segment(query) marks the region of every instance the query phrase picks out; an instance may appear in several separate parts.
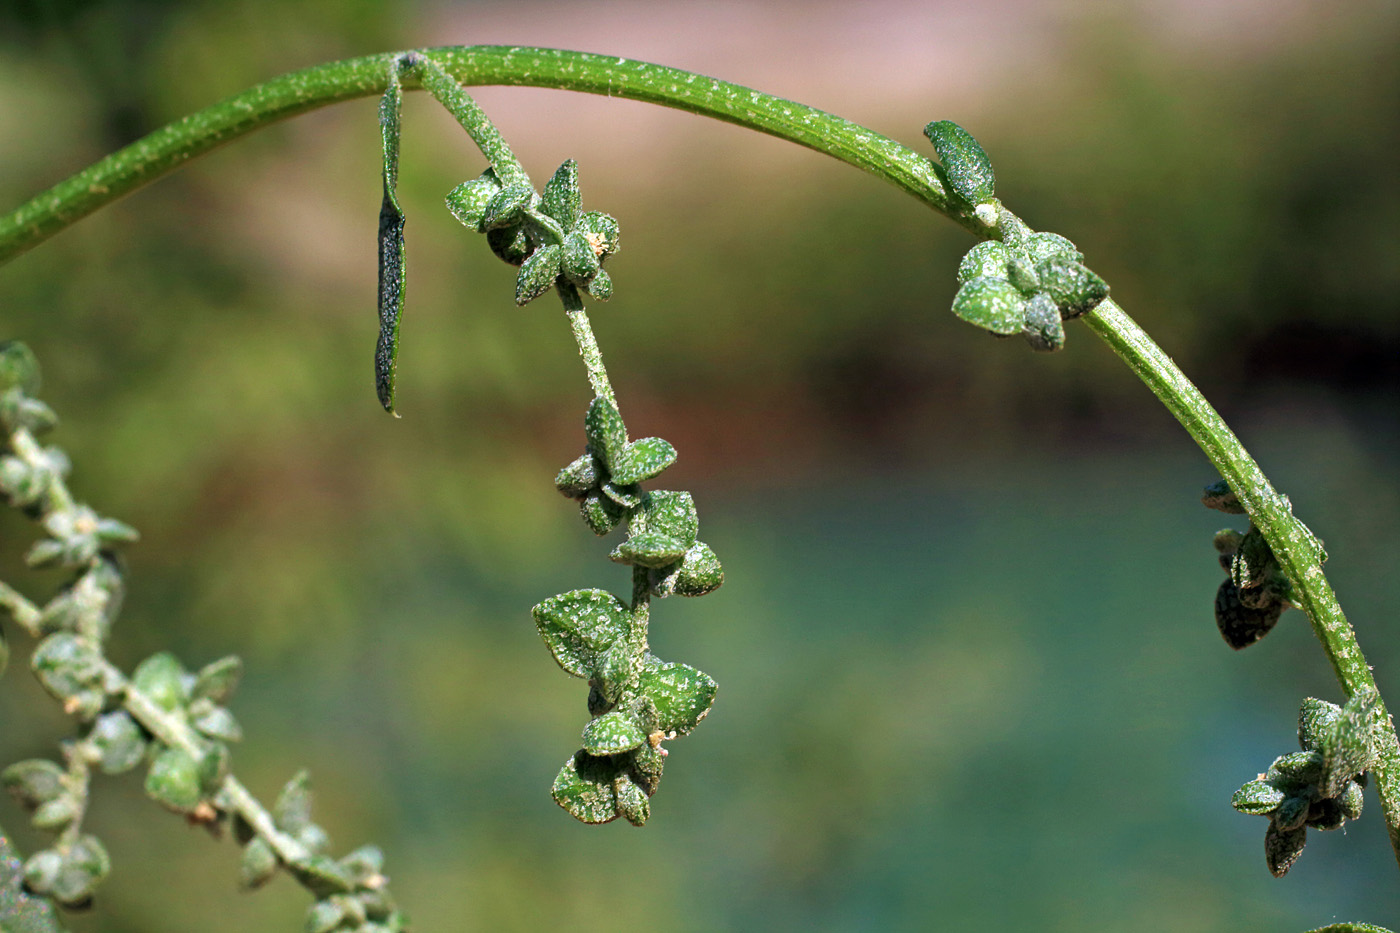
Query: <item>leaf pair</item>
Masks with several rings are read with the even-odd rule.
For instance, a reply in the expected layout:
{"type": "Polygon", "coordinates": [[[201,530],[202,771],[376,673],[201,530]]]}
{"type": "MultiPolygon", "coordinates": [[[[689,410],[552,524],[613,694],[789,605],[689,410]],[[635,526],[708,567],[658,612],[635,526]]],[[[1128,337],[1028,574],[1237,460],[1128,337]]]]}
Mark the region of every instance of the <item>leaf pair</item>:
{"type": "Polygon", "coordinates": [[[555,480],[556,487],[563,495],[580,501],[580,512],[594,534],[605,535],[642,502],[643,494],[638,484],[655,477],[676,461],[676,452],[670,444],[661,438],[645,438],[629,443],[625,424],[615,405],[609,399],[599,396],[593,399],[585,415],[586,452],[559,472],[555,480]]]}

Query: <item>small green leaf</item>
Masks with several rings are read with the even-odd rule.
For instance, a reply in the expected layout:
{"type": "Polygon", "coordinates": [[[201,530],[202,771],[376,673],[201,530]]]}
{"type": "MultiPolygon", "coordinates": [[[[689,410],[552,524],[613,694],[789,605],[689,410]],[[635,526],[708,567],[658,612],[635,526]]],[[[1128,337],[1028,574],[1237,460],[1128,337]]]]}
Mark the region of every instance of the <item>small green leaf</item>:
{"type": "Polygon", "coordinates": [[[22,808],[33,811],[43,804],[59,797],[65,790],[64,770],[53,762],[41,759],[34,759],[15,763],[0,773],[0,783],[22,808]]]}
{"type": "Polygon", "coordinates": [[[715,681],[702,672],[685,664],[669,663],[642,673],[639,691],[654,704],[658,719],[658,729],[663,732],[684,735],[692,731],[707,714],[713,702],[717,689],[715,681]]]}
{"type": "Polygon", "coordinates": [[[446,196],[446,203],[449,210],[459,222],[478,233],[486,232],[484,224],[487,208],[491,201],[499,192],[502,186],[493,168],[487,168],[483,174],[456,187],[446,196]]]}
{"type": "Polygon", "coordinates": [[[49,895],[53,888],[63,867],[63,856],[55,849],[46,849],[36,853],[28,859],[24,866],[25,885],[36,894],[49,895]]]}
{"type": "Polygon", "coordinates": [[[110,859],[100,840],[90,835],[81,835],[72,845],[63,857],[62,866],[50,890],[55,901],[69,907],[85,904],[110,871],[110,859]]]}
{"type": "Polygon", "coordinates": [[[609,559],[619,563],[655,569],[666,568],[680,561],[688,549],[688,544],[682,539],[660,532],[644,531],[631,534],[628,539],[614,549],[609,555],[609,559]]]}
{"type": "Polygon", "coordinates": [[[225,704],[236,688],[243,674],[243,665],[241,659],[237,656],[230,655],[210,663],[198,671],[189,693],[191,700],[207,699],[215,704],[225,704]]]}
{"type": "Polygon", "coordinates": [[[1226,642],[1233,649],[1240,650],[1256,642],[1267,634],[1276,624],[1283,610],[1282,604],[1277,604],[1261,609],[1250,608],[1241,603],[1239,591],[1232,580],[1226,578],[1218,589],[1215,602],[1215,615],[1219,631],[1226,642]]]}
{"type": "Polygon", "coordinates": [[[542,190],[541,211],[556,219],[566,231],[572,231],[579,221],[581,210],[581,197],[576,160],[570,159],[559,166],[542,190]]]}
{"type": "Polygon", "coordinates": [[[618,812],[633,825],[639,827],[645,824],[649,816],[649,801],[647,796],[639,786],[628,778],[624,776],[618,780],[615,789],[618,812]]]}
{"type": "Polygon", "coordinates": [[[560,246],[552,244],[539,246],[522,264],[517,279],[515,293],[515,304],[523,306],[543,294],[551,288],[560,274],[560,266],[562,251],[560,246]]]}
{"type": "Polygon", "coordinates": [[[127,712],[119,710],[97,717],[87,739],[100,754],[99,764],[103,772],[109,774],[121,773],[134,767],[144,758],[147,748],[146,735],[127,712]]]}
{"type": "Polygon", "coordinates": [[[538,631],[558,663],[568,673],[581,677],[589,677],[601,656],[617,642],[625,637],[631,622],[631,612],[620,599],[603,590],[590,589],[573,591],[549,598],[532,609],[538,631]]]}
{"type": "Polygon", "coordinates": [[[645,646],[625,639],[621,639],[597,657],[589,674],[591,683],[609,705],[616,704],[638,677],[641,657],[645,652],[645,646]]]}
{"type": "Polygon", "coordinates": [[[636,748],[644,743],[647,737],[639,724],[632,718],[624,713],[615,711],[606,714],[591,721],[583,732],[583,742],[585,751],[594,756],[618,754],[636,748]]]}
{"type": "Polygon", "coordinates": [[[999,278],[981,277],[969,281],[961,287],[955,297],[952,310],[957,317],[993,333],[1007,335],[1020,333],[1024,325],[1024,299],[1020,292],[1009,282],[999,278]]]}
{"type": "Polygon", "coordinates": [[[244,848],[240,863],[240,885],[247,890],[257,889],[273,878],[280,864],[273,847],[263,837],[254,837],[244,848]]]}
{"type": "Polygon", "coordinates": [[[983,241],[975,245],[961,260],[956,278],[961,285],[974,279],[984,277],[1006,279],[1011,255],[1006,246],[999,241],[983,241]]]}
{"type": "Polygon", "coordinates": [[[1324,760],[1322,753],[1315,751],[1300,751],[1279,757],[1273,762],[1267,772],[1265,780],[1283,790],[1287,793],[1289,789],[1300,789],[1315,786],[1323,772],[1324,760]]]}
{"type": "Polygon", "coordinates": [[[1232,797],[1231,806],[1239,812],[1252,815],[1267,815],[1279,807],[1285,799],[1284,793],[1265,781],[1255,780],[1244,784],[1232,797]]]}
{"type": "Polygon", "coordinates": [[[168,711],[180,709],[187,703],[186,672],[178,660],[168,652],[160,652],[144,660],[136,669],[131,678],[132,687],[141,692],[160,707],[168,711]]]}
{"type": "Polygon", "coordinates": [[[580,502],[580,510],[585,521],[595,534],[601,536],[610,532],[621,520],[627,509],[599,492],[591,492],[580,502]]]}
{"type": "Polygon", "coordinates": [[[608,481],[601,484],[600,491],[603,495],[625,509],[630,510],[640,506],[645,497],[638,484],[621,485],[608,481]]]}
{"type": "Polygon", "coordinates": [[[1049,296],[1044,292],[1036,292],[1024,306],[1024,323],[1022,333],[1033,350],[1040,352],[1053,352],[1064,348],[1065,336],[1059,310],[1049,296]]]}
{"type": "Polygon", "coordinates": [[[224,742],[236,742],[242,739],[241,727],[233,715],[226,707],[214,706],[203,708],[198,711],[192,705],[191,714],[191,725],[204,736],[224,742]]]}
{"type": "Polygon", "coordinates": [[[651,571],[650,581],[652,593],[660,598],[675,595],[694,597],[706,595],[719,587],[723,582],[723,571],[719,560],[707,544],[697,541],[686,552],[680,564],[673,568],[651,571]]]}
{"type": "Polygon", "coordinates": [[[32,396],[38,393],[41,381],[41,371],[36,357],[27,345],[18,341],[0,341],[0,393],[17,387],[25,396],[32,396]]]}
{"type": "Polygon", "coordinates": [[[32,816],[32,824],[38,829],[51,832],[57,832],[65,828],[80,815],[79,803],[71,796],[59,796],[39,806],[32,816]]]}
{"type": "Polygon", "coordinates": [[[1005,278],[1012,284],[1024,295],[1028,297],[1041,288],[1040,280],[1034,266],[1014,253],[1009,256],[1005,278]]]}
{"type": "Polygon", "coordinates": [[[1020,246],[1021,250],[1032,263],[1038,264],[1051,259],[1060,259],[1078,263],[1083,260],[1083,256],[1069,239],[1051,232],[1036,232],[1026,236],[1020,246]]]}
{"type": "Polygon", "coordinates": [[[373,845],[364,845],[340,859],[340,866],[354,879],[357,887],[377,881],[382,882],[382,874],[385,860],[382,850],[373,845]]]}
{"type": "Polygon", "coordinates": [[[351,890],[353,886],[353,882],[344,870],[332,859],[323,855],[314,855],[287,867],[300,883],[320,899],[351,890]]]}
{"type": "Polygon", "coordinates": [[[534,202],[536,196],[529,184],[524,182],[506,185],[491,198],[486,207],[482,223],[488,231],[514,226],[525,220],[525,213],[534,202]]]}
{"type": "Polygon", "coordinates": [[[555,481],[556,489],[565,496],[572,499],[582,499],[599,484],[599,469],[593,454],[586,453],[562,469],[556,476],[555,481]]]}
{"type": "Polygon", "coordinates": [[[1302,853],[1306,843],[1306,826],[1287,831],[1281,830],[1271,822],[1266,832],[1265,839],[1266,862],[1271,873],[1276,877],[1281,877],[1286,874],[1302,853]]]}
{"type": "Polygon", "coordinates": [[[581,822],[593,824],[607,823],[619,816],[614,782],[624,768],[614,757],[597,757],[580,750],[564,764],[556,778],[551,791],[553,800],[581,822]]]}
{"type": "Polygon", "coordinates": [[[625,424],[615,405],[604,396],[596,396],[590,404],[585,416],[585,431],[590,452],[595,456],[610,470],[627,445],[627,433],[625,424]]]}
{"type": "Polygon", "coordinates": [[[1391,933],[1390,930],[1372,924],[1352,922],[1342,922],[1307,931],[1304,933],[1391,933]]]}
{"type": "Polygon", "coordinates": [[[931,122],[923,130],[935,148],[950,186],[956,194],[975,206],[994,197],[995,176],[987,155],[973,136],[957,124],[947,120],[931,122]]]}
{"type": "Polygon", "coordinates": [[[288,833],[295,834],[312,824],[311,813],[313,798],[311,790],[309,772],[301,770],[283,788],[274,804],[273,813],[274,821],[278,828],[288,833]]]}
{"type": "Polygon", "coordinates": [[[1041,262],[1037,268],[1041,285],[1049,294],[1066,320],[1078,317],[1092,310],[1109,295],[1109,288],[1102,278],[1078,262],[1058,257],[1054,257],[1041,262]]]}
{"type": "Polygon", "coordinates": [[[99,713],[106,700],[106,668],[103,660],[87,641],[72,634],[60,633],[48,637],[41,642],[31,658],[31,666],[41,683],[50,694],[63,702],[65,711],[87,721],[99,713]]]}
{"type": "Polygon", "coordinates": [[[1273,554],[1262,533],[1256,528],[1252,526],[1242,539],[1231,564],[1231,577],[1238,589],[1243,590],[1259,587],[1266,581],[1275,561],[1273,554]]]}
{"type": "Polygon", "coordinates": [[[197,806],[203,795],[201,788],[199,763],[186,752],[180,749],[167,748],[156,756],[152,763],[145,782],[145,790],[148,795],[165,806],[178,812],[188,812],[197,806]]]}
{"type": "Polygon", "coordinates": [[[585,288],[589,296],[599,301],[608,301],[613,293],[613,283],[609,274],[605,269],[600,269],[585,288]]]}
{"type": "Polygon", "coordinates": [[[314,903],[308,910],[304,928],[307,933],[327,933],[339,927],[344,915],[344,911],[337,899],[333,898],[314,903]]]}
{"type": "Polygon", "coordinates": [[[1300,746],[1303,750],[1322,750],[1322,745],[1333,731],[1342,714],[1342,708],[1332,703],[1308,696],[1300,706],[1298,722],[1298,735],[1300,746]]]}
{"type": "Polygon", "coordinates": [[[671,444],[659,437],[648,437],[626,444],[610,466],[611,480],[614,484],[624,486],[652,479],[675,462],[677,455],[671,444]]]}
{"type": "Polygon", "coordinates": [[[57,415],[43,402],[26,397],[19,388],[0,392],[0,424],[11,432],[24,429],[37,436],[50,430],[58,424],[57,415]]]}
{"type": "Polygon", "coordinates": [[[1364,791],[1360,784],[1353,780],[1348,782],[1341,795],[1335,799],[1342,816],[1346,819],[1356,820],[1361,816],[1364,802],[1364,791]]]}

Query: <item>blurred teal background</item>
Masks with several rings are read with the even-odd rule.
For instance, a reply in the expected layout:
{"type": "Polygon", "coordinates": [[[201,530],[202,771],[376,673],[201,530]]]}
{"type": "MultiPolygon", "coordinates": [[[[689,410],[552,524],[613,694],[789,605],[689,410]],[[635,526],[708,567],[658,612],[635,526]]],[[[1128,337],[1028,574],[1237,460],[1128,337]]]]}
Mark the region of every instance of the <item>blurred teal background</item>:
{"type": "MultiPolygon", "coordinates": [[[[168,647],[193,666],[236,652],[250,669],[233,707],[247,731],[234,763],[265,799],[305,765],[338,853],[372,839],[387,850],[394,890],[422,930],[1300,930],[1341,919],[1400,924],[1400,889],[1375,798],[1345,833],[1319,834],[1284,881],[1264,869],[1262,821],[1229,810],[1231,792],[1293,746],[1297,703],[1340,693],[1303,617],[1290,612],[1266,642],[1234,656],[1213,628],[1214,531],[1229,521],[1195,504],[1211,467],[1142,386],[1082,327],[1054,357],[988,339],[947,314],[967,234],[890,188],[797,147],[655,107],[540,90],[483,89],[479,96],[539,182],[567,156],[580,159],[586,205],[620,217],[623,251],[608,264],[619,290],[593,319],[633,434],[666,436],[682,455],[662,485],[693,490],[728,582],[709,599],[658,603],[652,634],[656,653],[703,668],[721,683],[712,716],[673,751],[647,827],[580,827],[550,802],[547,787],[586,723],[586,686],[558,671],[533,630],[528,607],[562,589],[628,584],[550,481],[579,452],[587,386],[557,305],[512,306],[512,275],[442,210],[441,196],[484,166],[450,118],[419,94],[407,101],[401,194],[408,216],[409,281],[396,422],[378,410],[372,384],[378,161],[374,100],[351,102],[256,134],[115,205],[0,269],[1,337],[26,339],[40,355],[79,497],[142,530],[113,654],[125,667],[168,647]]],[[[1387,693],[1400,697],[1398,443],[1400,388],[1399,8],[1392,2],[915,3],[490,3],[228,0],[5,0],[0,6],[0,202],[4,210],[158,125],[274,75],[325,60],[411,46],[484,42],[581,47],[699,70],[827,108],[925,151],[924,123],[953,118],[981,138],[998,168],[998,193],[1030,222],[1074,238],[1121,301],[1201,385],[1329,548],[1329,571],[1387,693]]],[[[235,892],[238,851],[158,811],[131,777],[100,782],[90,822],[116,863],[94,911],[70,917],[74,931],[297,930],[307,897],[285,878],[252,897],[235,892]]],[[[69,726],[17,663],[0,683],[0,760],[49,755],[69,726]]],[[[59,581],[17,569],[33,530],[9,512],[0,517],[0,575],[43,598],[59,581]]],[[[36,840],[7,799],[0,820],[30,850],[36,840]]]]}

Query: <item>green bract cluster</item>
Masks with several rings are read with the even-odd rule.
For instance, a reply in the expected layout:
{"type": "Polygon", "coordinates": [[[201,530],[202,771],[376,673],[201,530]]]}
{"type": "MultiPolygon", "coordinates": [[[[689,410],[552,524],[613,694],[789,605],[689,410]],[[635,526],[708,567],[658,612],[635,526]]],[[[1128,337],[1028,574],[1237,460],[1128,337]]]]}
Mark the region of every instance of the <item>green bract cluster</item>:
{"type": "Polygon", "coordinates": [[[585,415],[586,452],[559,472],[555,484],[561,493],[579,501],[583,519],[596,534],[605,535],[626,519],[629,536],[609,554],[611,560],[633,566],[633,603],[598,589],[577,590],[551,597],[532,609],[537,628],[562,670],[589,681],[588,709],[593,718],[583,732],[583,747],[562,768],[552,788],[555,801],[584,823],[605,823],[620,816],[639,826],[649,817],[649,798],[657,789],[667,753],[661,742],[689,733],[708,712],[718,686],[709,676],[687,665],[663,662],[648,651],[649,597],[707,595],[723,582],[722,568],[710,547],[698,539],[698,515],[689,492],[643,491],[639,484],[660,474],[677,456],[669,443],[656,437],[629,441],[621,415],[609,399],[598,396],[585,415]]]}
{"type": "Polygon", "coordinates": [[[57,424],[52,411],[32,396],[40,384],[37,363],[23,344],[0,343],[0,423],[5,435],[0,461],[0,492],[47,533],[25,555],[29,565],[67,569],[72,578],[41,606],[0,582],[0,607],[38,642],[30,664],[41,685],[81,724],[77,737],[62,743],[62,764],[40,759],[17,762],[0,773],[0,784],[31,814],[34,827],[56,835],[54,845],[33,854],[22,866],[25,888],[69,908],[86,904],[111,865],[101,841],[81,831],[93,773],[117,774],[145,766],[145,793],[166,807],[217,834],[229,825],[243,849],[242,881],[255,888],[284,867],[317,897],[307,928],[322,931],[341,929],[380,933],[407,929],[388,895],[377,849],[363,849],[337,861],[322,854],[329,843],[325,832],[310,819],[310,794],[304,774],[289,783],[269,815],[231,775],[229,744],[241,739],[241,727],[226,705],[242,675],[242,662],[232,655],[190,672],[171,654],[162,651],[142,661],[128,678],[105,657],[105,644],[121,606],[125,579],[114,547],[137,538],[136,531],[75,501],[65,483],[70,464],[60,449],[41,446],[35,437],[57,424]]]}
{"type": "Polygon", "coordinates": [[[1282,877],[1304,851],[1308,827],[1328,832],[1342,827],[1346,821],[1361,816],[1366,772],[1378,761],[1375,738],[1380,718],[1376,694],[1357,694],[1343,706],[1308,697],[1299,709],[1298,738],[1302,751],[1277,757],[1266,773],[1242,786],[1233,797],[1231,806],[1244,813],[1268,816],[1270,822],[1264,838],[1267,867],[1276,876],[1282,877]]]}
{"type": "Polygon", "coordinates": [[[597,300],[606,300],[612,295],[612,281],[601,263],[619,248],[618,222],[606,213],[582,211],[576,162],[568,159],[555,172],[539,195],[527,181],[505,184],[493,168],[453,189],[446,198],[449,210],[464,226],[486,235],[491,250],[504,261],[520,267],[515,290],[515,302],[522,306],[556,286],[563,290],[580,290],[597,300]]]}
{"type": "MultiPolygon", "coordinates": [[[[1279,566],[1264,536],[1252,523],[1244,534],[1229,528],[1215,533],[1214,544],[1227,576],[1218,589],[1215,600],[1215,615],[1218,627],[1226,643],[1238,650],[1255,643],[1273,628],[1284,610],[1293,606],[1292,584],[1279,566]]],[[[1244,514],[1245,510],[1224,480],[1205,487],[1201,501],[1208,507],[1230,514],[1244,514]]],[[[1326,561],[1326,554],[1317,538],[1313,538],[1319,562],[1326,561]]]]}
{"type": "Polygon", "coordinates": [[[952,310],[960,318],[999,336],[1021,334],[1035,351],[1053,351],[1062,348],[1066,337],[1062,323],[1088,312],[1108,295],[1108,287],[1102,279],[1082,264],[1082,255],[1068,239],[1054,233],[1013,230],[1010,213],[1001,211],[1006,241],[987,240],[974,246],[961,261],[957,275],[961,286],[954,299],[952,310]]]}

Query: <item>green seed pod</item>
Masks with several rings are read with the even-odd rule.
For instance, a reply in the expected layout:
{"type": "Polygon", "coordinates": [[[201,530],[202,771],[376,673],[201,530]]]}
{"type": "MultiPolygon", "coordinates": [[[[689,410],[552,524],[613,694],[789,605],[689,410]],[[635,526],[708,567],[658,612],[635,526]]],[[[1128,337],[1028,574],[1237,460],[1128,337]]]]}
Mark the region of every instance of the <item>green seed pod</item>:
{"type": "Polygon", "coordinates": [[[1039,279],[1059,309],[1063,319],[1069,320],[1091,311],[1109,295],[1109,288],[1102,278],[1078,262],[1058,257],[1053,257],[1040,263],[1037,268],[1039,279]]]}
{"type": "Polygon", "coordinates": [[[1058,308],[1045,292],[1036,292],[1024,305],[1024,322],[1022,334],[1033,350],[1040,352],[1054,352],[1063,348],[1065,341],[1065,335],[1058,308]]]}
{"type": "Polygon", "coordinates": [[[184,750],[167,748],[156,756],[152,763],[145,782],[145,790],[148,795],[168,808],[178,812],[187,812],[194,809],[202,798],[200,764],[184,750]]]}
{"type": "Polygon", "coordinates": [[[984,241],[975,245],[961,260],[956,278],[961,285],[977,278],[986,277],[1004,279],[1008,278],[1008,265],[1012,256],[1005,245],[997,241],[984,241]]]}
{"type": "Polygon", "coordinates": [[[986,153],[972,135],[955,123],[945,120],[928,123],[924,131],[936,150],[949,186],[956,195],[974,206],[994,197],[995,176],[986,153]]]}
{"type": "Polygon", "coordinates": [[[1279,807],[1285,800],[1284,793],[1265,781],[1254,780],[1244,784],[1233,796],[1231,802],[1232,807],[1240,812],[1252,815],[1267,815],[1279,807]]]}
{"type": "Polygon", "coordinates": [[[576,231],[566,234],[562,247],[561,268],[564,275],[577,286],[586,287],[601,269],[600,262],[591,245],[582,233],[576,231]]]}
{"type": "Polygon", "coordinates": [[[251,890],[262,886],[274,877],[280,864],[276,854],[271,845],[261,837],[255,837],[245,845],[240,863],[240,884],[244,889],[251,890]]]}
{"type": "Polygon", "coordinates": [[[1260,609],[1246,607],[1241,601],[1239,592],[1232,580],[1226,579],[1218,589],[1215,602],[1215,616],[1220,633],[1228,645],[1235,650],[1240,650],[1256,642],[1267,634],[1276,624],[1284,608],[1278,604],[1260,609]]]}
{"type": "Polygon", "coordinates": [[[583,731],[583,743],[585,751],[592,755],[611,755],[629,751],[643,744],[647,739],[646,734],[631,716],[615,711],[606,714],[591,721],[583,731]]]}
{"type": "Polygon", "coordinates": [[[559,277],[562,254],[562,247],[552,244],[539,246],[522,264],[517,279],[515,293],[516,305],[523,306],[548,291],[559,277]]]}
{"type": "Polygon", "coordinates": [[[1025,322],[1025,300],[1019,291],[1008,281],[984,276],[970,280],[961,287],[955,297],[952,309],[956,316],[967,322],[996,334],[1008,335],[1021,333],[1025,322]]]}
{"type": "Polygon", "coordinates": [[[1283,877],[1301,855],[1306,844],[1306,827],[1301,827],[1286,831],[1278,829],[1271,821],[1265,836],[1265,847],[1266,863],[1271,873],[1276,877],[1283,877]]]}

